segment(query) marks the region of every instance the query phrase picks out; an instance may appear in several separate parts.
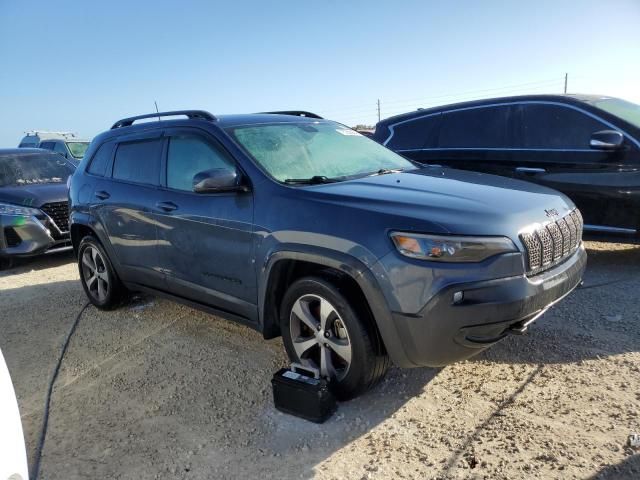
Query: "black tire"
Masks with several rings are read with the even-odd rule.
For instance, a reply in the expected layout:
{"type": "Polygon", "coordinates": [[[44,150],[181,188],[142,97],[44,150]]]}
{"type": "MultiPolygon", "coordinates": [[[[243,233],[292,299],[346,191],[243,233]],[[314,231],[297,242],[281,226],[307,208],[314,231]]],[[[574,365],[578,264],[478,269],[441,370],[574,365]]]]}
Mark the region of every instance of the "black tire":
{"type": "Polygon", "coordinates": [[[284,345],[291,361],[318,367],[317,358],[321,356],[323,347],[319,340],[327,333],[317,325],[318,335],[293,313],[294,305],[300,312],[300,306],[306,302],[307,310],[320,322],[320,306],[313,307],[314,298],[319,297],[319,302],[323,299],[328,302],[335,312],[327,316],[326,324],[329,335],[333,337],[335,324],[344,337],[334,336],[333,341],[344,342],[350,345],[350,364],[345,368],[342,358],[326,342],[327,354],[339,363],[340,373],[333,369],[333,374],[328,375],[330,388],[339,400],[346,400],[357,397],[373,387],[383,378],[391,362],[386,353],[377,353],[375,348],[377,341],[375,327],[369,320],[356,312],[363,310],[351,304],[336,286],[326,280],[316,277],[305,277],[293,283],[284,295],[280,311],[280,322],[284,345]],[[298,349],[302,349],[306,339],[319,342],[302,353],[302,359],[297,352],[292,335],[292,318],[294,332],[298,332],[296,336],[298,349]],[[303,326],[304,331],[299,329],[299,325],[303,326]]]}
{"type": "Polygon", "coordinates": [[[98,308],[104,310],[111,310],[121,305],[127,296],[127,291],[117,275],[101,243],[93,236],[89,235],[84,237],[79,244],[77,259],[81,283],[86,294],[92,304],[98,308]],[[94,262],[98,275],[91,275],[91,266],[84,261],[85,258],[94,262]]]}
{"type": "Polygon", "coordinates": [[[5,270],[7,270],[13,267],[13,259],[9,257],[0,257],[0,271],[5,270]]]}

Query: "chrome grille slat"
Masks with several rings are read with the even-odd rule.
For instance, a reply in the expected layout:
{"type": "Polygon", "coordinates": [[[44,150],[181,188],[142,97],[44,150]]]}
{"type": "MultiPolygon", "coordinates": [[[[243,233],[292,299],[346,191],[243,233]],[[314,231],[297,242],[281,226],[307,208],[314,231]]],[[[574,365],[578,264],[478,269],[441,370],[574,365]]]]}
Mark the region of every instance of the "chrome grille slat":
{"type": "Polygon", "coordinates": [[[558,260],[562,257],[563,253],[563,238],[562,233],[557,223],[554,222],[547,225],[546,228],[551,236],[553,243],[553,253],[552,257],[554,262],[558,260]]]}
{"type": "Polygon", "coordinates": [[[579,247],[581,243],[583,227],[583,220],[579,211],[576,209],[564,217],[541,226],[532,231],[521,234],[521,239],[525,247],[527,259],[527,275],[534,275],[542,272],[563,261],[579,247]]]}

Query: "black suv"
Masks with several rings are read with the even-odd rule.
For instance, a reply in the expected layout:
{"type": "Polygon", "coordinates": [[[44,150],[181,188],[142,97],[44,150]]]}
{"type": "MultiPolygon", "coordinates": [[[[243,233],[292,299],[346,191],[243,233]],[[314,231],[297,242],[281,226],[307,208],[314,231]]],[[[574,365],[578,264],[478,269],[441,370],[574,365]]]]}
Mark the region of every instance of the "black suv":
{"type": "Polygon", "coordinates": [[[127,289],[149,291],[243,322],[271,338],[282,335],[290,359],[320,371],[340,398],[349,398],[369,388],[382,377],[391,360],[398,366],[444,365],[474,355],[512,333],[520,333],[580,282],[586,264],[580,213],[568,198],[544,187],[490,175],[433,168],[422,169],[388,149],[342,125],[300,111],[301,116],[277,114],[215,116],[198,110],[145,115],[118,121],[111,130],[96,137],[70,183],[71,235],[85,292],[94,305],[106,309],[116,307],[127,289]],[[182,114],[188,118],[137,123],[148,118],[168,118],[182,114]]]}
{"type": "Polygon", "coordinates": [[[475,101],[420,110],[388,118],[377,124],[374,139],[406,157],[423,164],[435,164],[501,175],[538,183],[561,191],[573,200],[584,215],[585,231],[633,241],[640,241],[640,106],[623,100],[609,97],[581,95],[533,95],[475,101]]]}

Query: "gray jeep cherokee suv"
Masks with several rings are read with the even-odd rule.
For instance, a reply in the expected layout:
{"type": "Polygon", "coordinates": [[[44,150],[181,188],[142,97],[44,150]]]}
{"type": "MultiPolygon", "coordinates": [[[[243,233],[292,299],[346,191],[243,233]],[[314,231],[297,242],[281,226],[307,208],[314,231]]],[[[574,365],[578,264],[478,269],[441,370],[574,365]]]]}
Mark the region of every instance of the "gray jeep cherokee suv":
{"type": "Polygon", "coordinates": [[[282,335],[290,359],[319,369],[341,399],[361,394],[381,379],[392,360],[399,367],[438,366],[470,357],[510,334],[524,332],[528,325],[579,284],[586,264],[581,216],[567,197],[544,187],[495,176],[437,168],[421,168],[347,127],[312,115],[254,114],[216,117],[200,110],[147,115],[120,120],[108,131],[95,138],[70,183],[70,228],[84,290],[95,306],[106,309],[118,306],[127,290],[149,291],[245,323],[271,338],[282,335]],[[137,122],[158,116],[158,121],[137,122]]]}

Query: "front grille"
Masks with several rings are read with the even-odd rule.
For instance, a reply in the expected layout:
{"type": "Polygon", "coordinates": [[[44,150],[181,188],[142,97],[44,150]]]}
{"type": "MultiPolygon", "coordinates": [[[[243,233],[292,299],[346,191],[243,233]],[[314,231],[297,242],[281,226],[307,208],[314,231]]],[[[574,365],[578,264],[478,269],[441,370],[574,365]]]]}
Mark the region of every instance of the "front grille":
{"type": "Polygon", "coordinates": [[[562,218],[543,225],[530,232],[522,234],[521,238],[526,250],[528,266],[527,271],[528,275],[535,275],[556,265],[564,260],[578,248],[582,240],[583,220],[579,210],[575,209],[569,214],[562,218]]]}
{"type": "Polygon", "coordinates": [[[56,202],[44,204],[40,209],[49,216],[61,232],[68,232],[68,219],[69,215],[68,202],[64,202],[56,202]]]}
{"type": "Polygon", "coordinates": [[[5,227],[4,232],[6,245],[9,247],[14,247],[19,245],[22,241],[22,240],[13,227],[5,227]]]}

